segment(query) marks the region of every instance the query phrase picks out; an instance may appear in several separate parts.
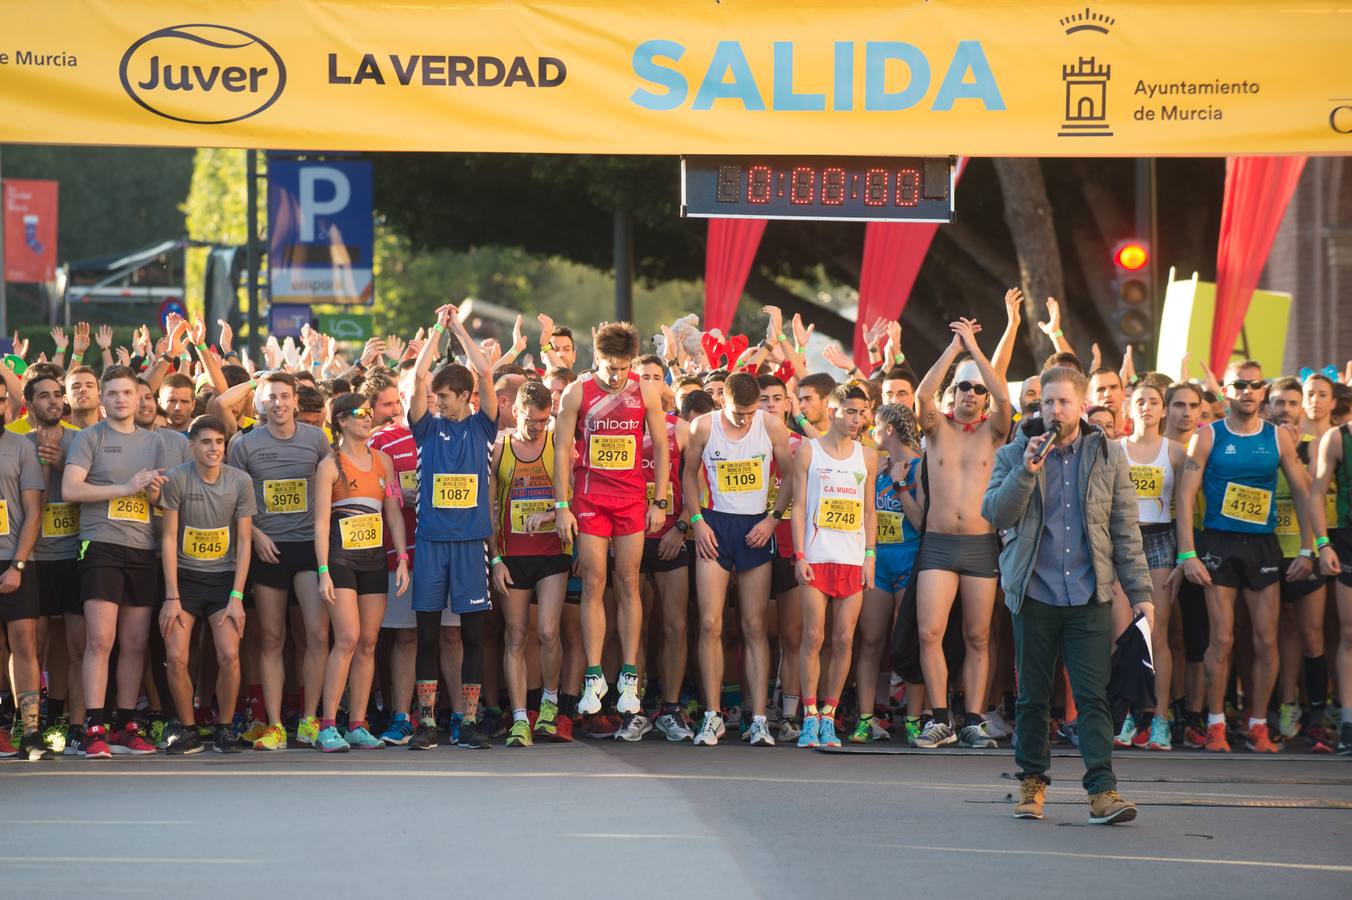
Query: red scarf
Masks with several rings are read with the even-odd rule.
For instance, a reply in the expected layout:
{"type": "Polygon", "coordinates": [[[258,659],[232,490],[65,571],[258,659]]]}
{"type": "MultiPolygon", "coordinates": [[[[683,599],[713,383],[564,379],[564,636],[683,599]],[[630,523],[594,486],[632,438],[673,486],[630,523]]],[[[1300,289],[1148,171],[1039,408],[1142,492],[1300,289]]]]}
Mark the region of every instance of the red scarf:
{"type": "Polygon", "coordinates": [[[988,415],[984,415],[974,423],[958,423],[952,413],[945,413],[947,418],[957,424],[961,424],[964,433],[972,433],[990,417],[988,415]]]}

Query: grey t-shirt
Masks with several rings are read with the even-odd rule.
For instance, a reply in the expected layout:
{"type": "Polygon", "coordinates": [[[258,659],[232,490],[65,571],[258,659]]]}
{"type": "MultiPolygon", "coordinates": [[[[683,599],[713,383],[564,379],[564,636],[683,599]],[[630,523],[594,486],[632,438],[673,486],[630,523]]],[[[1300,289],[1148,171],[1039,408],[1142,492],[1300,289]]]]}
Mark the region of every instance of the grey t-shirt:
{"type": "MultiPolygon", "coordinates": [[[[64,459],[68,458],[70,448],[80,429],[62,427],[60,431],[60,446],[63,458],[63,466],[42,466],[47,473],[46,484],[47,495],[43,512],[43,523],[33,555],[34,560],[44,561],[73,560],[78,556],[80,540],[79,529],[79,504],[65,503],[62,499],[62,478],[64,470],[64,459]]],[[[36,449],[39,443],[39,434],[35,431],[29,431],[24,435],[36,449]]]]}
{"type": "Polygon", "coordinates": [[[319,463],[331,448],[322,429],[297,422],[295,433],[287,440],[278,439],[261,423],[249,433],[237,436],[230,445],[227,460],[229,464],[245,471],[253,481],[257,514],[253,524],[275,542],[314,541],[314,478],[319,463]]]}
{"type": "MultiPolygon", "coordinates": [[[[160,467],[167,470],[191,461],[188,440],[184,434],[167,428],[157,428],[152,431],[161,443],[160,467]]],[[[154,531],[156,552],[159,553],[163,530],[162,504],[152,508],[152,523],[154,531]]]]}
{"type": "Polygon", "coordinates": [[[46,485],[34,445],[20,436],[5,431],[0,436],[0,559],[13,560],[19,537],[24,524],[24,511],[21,492],[25,490],[44,490],[46,485]]]}
{"type": "MultiPolygon", "coordinates": [[[[138,427],[130,434],[119,433],[105,420],[79,432],[72,443],[66,461],[67,468],[74,466],[87,470],[87,484],[98,486],[125,484],[140,470],[160,468],[164,444],[156,433],[138,427]]],[[[140,493],[107,501],[80,503],[80,538],[85,541],[94,541],[147,550],[155,547],[155,534],[149,502],[144,493],[140,493]]]]}
{"type": "Polygon", "coordinates": [[[213,484],[206,483],[198,472],[194,461],[171,468],[167,473],[167,480],[161,489],[161,505],[164,510],[178,510],[178,567],[210,572],[234,571],[236,555],[236,520],[254,516],[256,511],[252,480],[245,472],[228,465],[221,465],[219,479],[213,484]]]}

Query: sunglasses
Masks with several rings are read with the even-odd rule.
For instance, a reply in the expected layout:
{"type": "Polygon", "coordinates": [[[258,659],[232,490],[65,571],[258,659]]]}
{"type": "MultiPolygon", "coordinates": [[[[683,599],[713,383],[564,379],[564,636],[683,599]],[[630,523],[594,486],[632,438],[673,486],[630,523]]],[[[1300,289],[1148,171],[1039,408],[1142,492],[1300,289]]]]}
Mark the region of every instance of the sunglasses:
{"type": "Polygon", "coordinates": [[[347,415],[358,419],[367,419],[372,417],[372,411],[364,407],[359,407],[348,412],[347,415]]]}
{"type": "Polygon", "coordinates": [[[957,392],[974,392],[978,397],[987,395],[989,392],[987,387],[981,384],[965,381],[957,383],[956,388],[957,392]]]}
{"type": "Polygon", "coordinates": [[[1231,382],[1230,386],[1237,391],[1243,391],[1249,389],[1257,391],[1262,389],[1267,385],[1263,379],[1247,380],[1239,379],[1231,382]]]}

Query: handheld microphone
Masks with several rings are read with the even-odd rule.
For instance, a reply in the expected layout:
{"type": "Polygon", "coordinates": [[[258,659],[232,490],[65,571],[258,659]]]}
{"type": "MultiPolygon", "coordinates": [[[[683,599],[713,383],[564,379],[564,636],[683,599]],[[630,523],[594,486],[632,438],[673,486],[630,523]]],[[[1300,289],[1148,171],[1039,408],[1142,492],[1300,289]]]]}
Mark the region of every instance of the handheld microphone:
{"type": "Polygon", "coordinates": [[[1037,452],[1033,458],[1033,462],[1040,464],[1050,452],[1054,444],[1061,434],[1062,428],[1060,421],[1053,421],[1047,431],[1046,434],[1047,439],[1037,452]]]}

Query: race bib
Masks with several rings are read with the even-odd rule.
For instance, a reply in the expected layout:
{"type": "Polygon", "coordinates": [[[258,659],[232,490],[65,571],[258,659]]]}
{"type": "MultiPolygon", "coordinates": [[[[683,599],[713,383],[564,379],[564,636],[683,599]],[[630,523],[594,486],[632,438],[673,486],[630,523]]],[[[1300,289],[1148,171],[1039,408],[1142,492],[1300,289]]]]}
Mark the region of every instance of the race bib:
{"type": "Polygon", "coordinates": [[[78,535],[80,522],[80,510],[78,505],[73,503],[56,502],[45,504],[43,512],[42,527],[42,537],[61,537],[78,535]]]}
{"type": "Polygon", "coordinates": [[[383,547],[383,517],[378,512],[341,518],[339,524],[341,547],[345,550],[367,550],[383,547]]]}
{"type": "Polygon", "coordinates": [[[1338,527],[1338,510],[1337,493],[1332,487],[1326,495],[1325,506],[1326,528],[1334,528],[1338,527]]]}
{"type": "Polygon", "coordinates": [[[820,498],[815,523],[821,528],[840,531],[856,531],[862,526],[862,500],[838,498],[820,498]]]}
{"type": "Polygon", "coordinates": [[[402,489],[412,491],[418,489],[418,476],[416,470],[410,469],[399,473],[399,482],[402,489]]]}
{"type": "Polygon", "coordinates": [[[1129,469],[1129,476],[1135,488],[1136,494],[1140,499],[1158,499],[1162,497],[1164,478],[1165,473],[1162,467],[1145,465],[1131,465],[1129,469]]]}
{"type": "Polygon", "coordinates": [[[1278,500],[1276,506],[1276,534],[1281,535],[1299,535],[1300,531],[1298,519],[1295,512],[1295,505],[1293,500],[1278,500]]]}
{"type": "Polygon", "coordinates": [[[148,524],[150,520],[150,508],[147,496],[142,491],[136,494],[112,499],[108,501],[107,518],[111,520],[128,521],[144,524],[148,524]]]}
{"type": "Polygon", "coordinates": [[[433,504],[434,508],[467,509],[477,507],[478,479],[477,474],[449,474],[439,473],[433,475],[433,504]]]}
{"type": "MultiPolygon", "coordinates": [[[[775,510],[780,484],[777,480],[776,482],[771,484],[767,490],[767,512],[775,510]]],[[[784,511],[784,520],[787,521],[792,510],[792,503],[791,501],[784,511]]]]}
{"type": "Polygon", "coordinates": [[[877,530],[877,543],[903,543],[902,513],[888,510],[876,510],[877,530]]]}
{"type": "Polygon", "coordinates": [[[279,479],[263,481],[264,508],[267,512],[289,514],[304,513],[308,507],[308,481],[304,479],[279,479]]]}
{"type": "Polygon", "coordinates": [[[722,493],[754,492],[762,489],[762,461],[757,459],[750,460],[717,460],[716,465],[716,479],[718,490],[722,493]]]}
{"type": "Polygon", "coordinates": [[[555,524],[552,520],[546,523],[537,531],[528,531],[526,525],[527,520],[533,515],[548,513],[554,509],[554,501],[550,499],[527,499],[523,500],[511,500],[509,508],[511,531],[515,534],[533,534],[554,533],[556,529],[555,524]]]}
{"type": "MultiPolygon", "coordinates": [[[[673,483],[669,481],[666,496],[668,507],[666,511],[669,514],[673,514],[674,494],[674,487],[673,483]]],[[[654,501],[656,493],[655,482],[648,482],[646,485],[646,500],[650,504],[654,501]]]]}
{"type": "Polygon", "coordinates": [[[1221,516],[1254,525],[1267,525],[1272,503],[1272,493],[1265,489],[1227,482],[1222,504],[1221,516]]]}
{"type": "Polygon", "coordinates": [[[636,441],[634,435],[591,435],[589,445],[589,460],[592,468],[603,470],[620,470],[633,469],[635,462],[636,441]]]}
{"type": "Polygon", "coordinates": [[[213,529],[201,529],[185,526],[183,530],[182,551],[184,556],[196,560],[210,561],[224,559],[230,547],[230,536],[228,527],[213,529]]]}
{"type": "Polygon", "coordinates": [[[7,505],[7,501],[0,499],[0,535],[8,535],[10,530],[7,505]]]}

